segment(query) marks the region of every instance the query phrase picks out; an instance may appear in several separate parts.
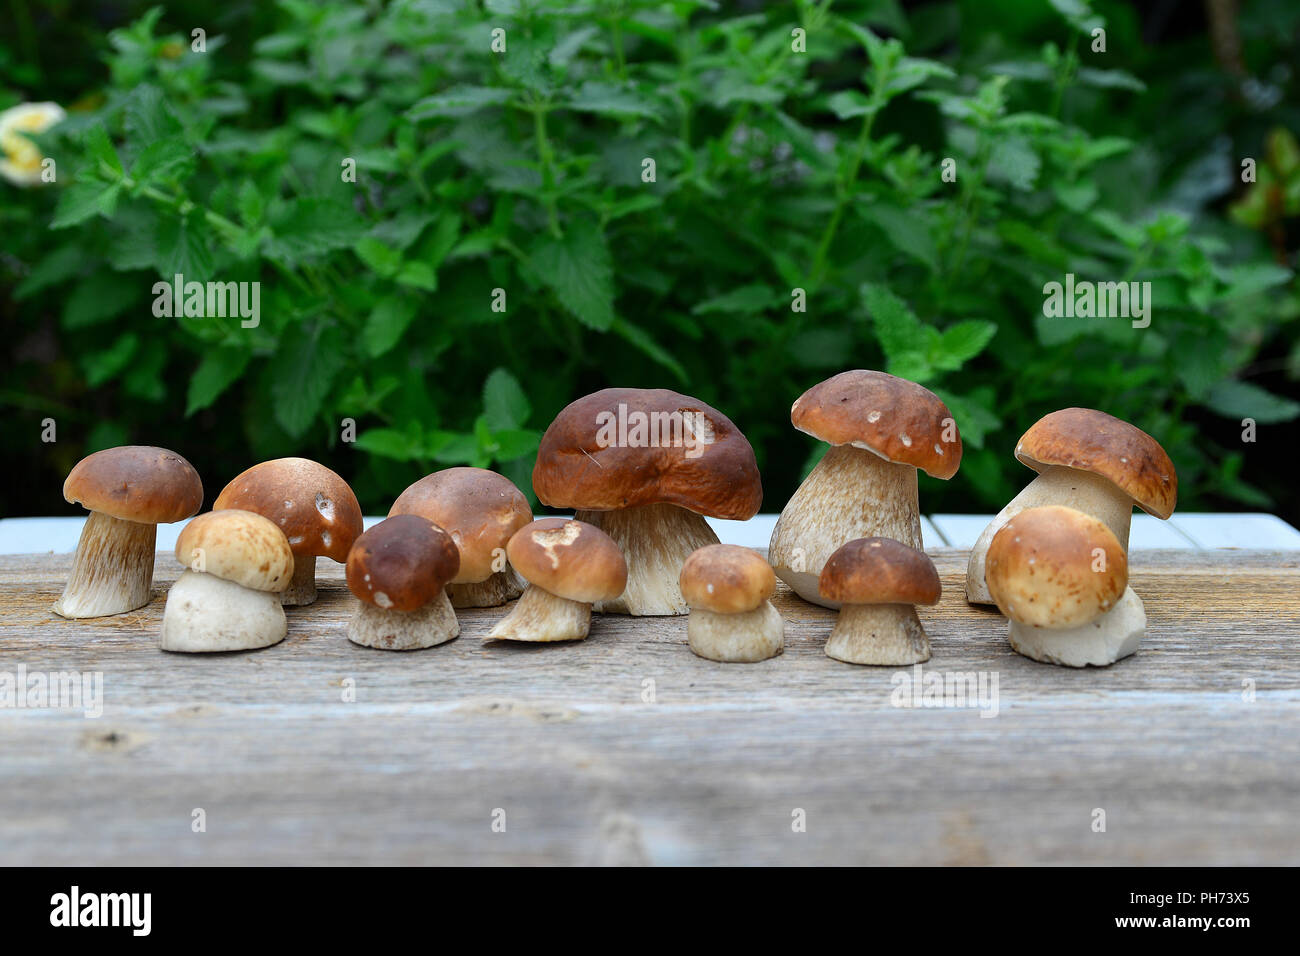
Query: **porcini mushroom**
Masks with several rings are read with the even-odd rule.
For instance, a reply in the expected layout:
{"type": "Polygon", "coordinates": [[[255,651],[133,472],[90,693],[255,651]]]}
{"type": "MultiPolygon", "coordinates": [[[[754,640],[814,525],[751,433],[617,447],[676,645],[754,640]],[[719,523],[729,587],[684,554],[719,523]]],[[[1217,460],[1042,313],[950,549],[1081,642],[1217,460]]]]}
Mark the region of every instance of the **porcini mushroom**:
{"type": "Polygon", "coordinates": [[[840,606],[839,615],[824,650],[832,658],[853,664],[899,666],[924,662],[931,656],[929,639],[914,608],[918,605],[932,605],[938,603],[943,589],[934,564],[924,552],[891,539],[876,537],[852,540],[839,548],[828,558],[820,574],[819,587],[824,597],[840,606]]]}
{"type": "Polygon", "coordinates": [[[574,519],[544,518],[531,523],[513,534],[507,547],[509,560],[529,584],[512,610],[491,629],[484,639],[534,642],[582,640],[588,635],[593,602],[610,600],[620,595],[628,582],[628,569],[621,550],[609,536],[589,523],[574,519]]]}
{"type": "Polygon", "coordinates": [[[325,556],[342,564],[363,527],[361,509],[354,494],[346,482],[332,470],[316,462],[301,458],[281,458],[260,463],[247,469],[230,482],[217,497],[213,509],[240,509],[255,512],[272,520],[285,533],[295,557],[294,577],[280,597],[284,605],[309,605],[316,600],[315,569],[317,556],[325,556]]]}
{"type": "Polygon", "coordinates": [[[221,510],[202,514],[188,523],[178,538],[174,554],[186,568],[169,591],[163,617],[160,645],[163,650],[179,652],[209,652],[246,650],[271,646],[286,637],[287,621],[278,594],[291,580],[294,559],[286,537],[276,525],[261,515],[239,510],[221,510]]]}
{"type": "Polygon", "coordinates": [[[575,517],[601,528],[620,546],[628,562],[628,586],[620,597],[596,602],[595,611],[636,615],[674,615],[688,611],[677,580],[685,559],[699,547],[719,542],[703,516],[744,521],[756,514],[762,500],[761,482],[752,448],[738,428],[721,412],[694,398],[664,389],[608,388],[579,399],[562,410],[542,437],[533,476],[534,489],[541,502],[552,507],[576,509],[575,517]]]}
{"type": "Polygon", "coordinates": [[[1141,601],[1128,585],[1128,564],[1122,544],[1107,524],[1085,512],[1062,506],[1028,508],[1009,519],[994,536],[987,553],[986,581],[1001,612],[1009,618],[1008,638],[1013,650],[1034,660],[1073,667],[1108,665],[1135,652],[1145,632],[1145,612],[1141,601]]]}
{"type": "Polygon", "coordinates": [[[890,538],[915,549],[923,547],[918,500],[917,469],[946,481],[958,471],[962,455],[961,435],[946,405],[930,391],[910,381],[878,371],[854,370],[843,372],[809,389],[793,404],[790,418],[795,428],[832,445],[785,506],[772,533],[768,557],[777,575],[806,601],[832,608],[838,607],[819,590],[819,578],[828,556],[848,541],[865,537],[890,538]]]}
{"type": "Polygon", "coordinates": [[[1067,408],[1045,415],[1022,436],[1015,449],[1016,459],[1039,473],[989,524],[978,539],[969,557],[966,587],[967,600],[972,603],[995,604],[985,580],[986,553],[993,538],[1010,518],[1028,509],[1048,505],[1061,505],[1078,509],[1104,522],[1126,552],[1134,504],[1158,518],[1168,519],[1175,509],[1177,498],[1177,476],[1171,460],[1156,440],[1136,427],[1103,412],[1084,408],[1067,408]]]}
{"type": "Polygon", "coordinates": [[[407,487],[390,508],[389,515],[417,514],[435,523],[452,536],[460,555],[460,571],[447,587],[452,606],[458,608],[499,606],[519,596],[524,588],[506,559],[506,546],[512,535],[534,519],[527,499],[509,479],[489,470],[473,467],[454,467],[428,475],[407,487]]]}
{"type": "Polygon", "coordinates": [[[81,503],[90,513],[83,528],[65,589],[51,610],[65,618],[88,618],[124,613],[149,603],[155,556],[156,524],[183,520],[195,514],[203,502],[203,488],[198,474],[185,458],[167,449],[149,446],[122,446],[94,452],[75,465],[64,482],[63,493],[68,503],[81,503]]]}
{"type": "Polygon", "coordinates": [[[347,586],[361,602],[347,629],[348,640],[359,645],[391,650],[409,650],[425,648],[448,642],[459,635],[460,626],[444,586],[456,576],[460,558],[452,538],[441,528],[419,515],[395,515],[384,520],[358,537],[346,559],[347,586]]]}
{"type": "Polygon", "coordinates": [[[698,549],[684,563],[680,576],[681,590],[691,609],[687,626],[688,641],[692,651],[700,657],[721,662],[755,662],[772,658],[783,651],[784,621],[769,599],[775,594],[776,578],[771,566],[756,551],[735,545],[717,544],[698,549]]]}

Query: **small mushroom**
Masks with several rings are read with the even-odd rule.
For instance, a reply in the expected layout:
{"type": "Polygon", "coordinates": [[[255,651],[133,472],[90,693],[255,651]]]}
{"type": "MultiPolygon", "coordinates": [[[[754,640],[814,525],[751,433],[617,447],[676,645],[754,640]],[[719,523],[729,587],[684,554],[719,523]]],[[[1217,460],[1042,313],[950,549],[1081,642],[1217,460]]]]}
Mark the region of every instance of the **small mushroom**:
{"type": "Polygon", "coordinates": [[[769,600],[775,592],[776,578],[771,566],[754,550],[734,545],[718,544],[698,549],[687,559],[679,576],[682,592],[691,609],[687,626],[688,641],[692,651],[700,657],[721,662],[755,662],[772,658],[783,651],[785,621],[769,600]]]}
{"type": "Polygon", "coordinates": [[[1016,459],[1039,473],[984,529],[969,556],[965,595],[970,603],[995,604],[985,579],[986,554],[994,536],[1014,516],[1032,507],[1060,505],[1078,509],[1100,520],[1110,528],[1122,549],[1127,551],[1133,505],[1161,519],[1169,519],[1177,502],[1177,476],[1172,462],[1157,441],[1138,428],[1101,411],[1083,408],[1067,408],[1045,415],[1022,436],[1015,449],[1016,459]]]}
{"type": "Polygon", "coordinates": [[[185,458],[167,449],[149,446],[122,446],[99,451],[81,460],[70,472],[62,489],[67,502],[82,504],[90,513],[82,532],[67,585],[51,610],[62,617],[75,619],[119,614],[139,608],[149,603],[155,556],[156,524],[183,520],[197,513],[203,501],[203,488],[198,474],[185,458]]]}
{"type": "Polygon", "coordinates": [[[512,610],[491,629],[484,639],[532,642],[582,640],[588,635],[593,602],[617,599],[628,582],[628,568],[620,548],[610,537],[589,523],[573,519],[542,518],[515,532],[507,547],[510,563],[530,583],[512,610]]]}
{"type": "Polygon", "coordinates": [[[915,605],[935,605],[940,599],[942,586],[933,562],[924,552],[891,539],[875,537],[852,540],[835,551],[824,564],[818,585],[824,597],[840,605],[840,612],[824,651],[833,658],[852,664],[897,666],[921,663],[931,658],[930,642],[915,611],[915,605]]]}
{"type": "Polygon", "coordinates": [[[163,650],[189,653],[246,650],[270,646],[284,639],[288,624],[278,595],[291,580],[294,559],[286,537],[274,523],[259,514],[239,510],[221,510],[202,514],[188,523],[177,540],[175,555],[186,568],[169,591],[163,617],[160,646],[163,650]]]}
{"type": "Polygon", "coordinates": [[[390,508],[389,515],[416,514],[435,523],[450,534],[460,554],[460,570],[447,589],[453,608],[500,606],[522,594],[523,585],[506,560],[505,548],[512,535],[534,519],[527,499],[509,479],[489,470],[473,467],[454,467],[431,474],[407,487],[390,508]]]}
{"type": "Polygon", "coordinates": [[[459,556],[453,540],[441,527],[418,515],[397,515],[384,519],[357,538],[346,560],[347,586],[361,602],[347,629],[348,640],[359,645],[391,650],[415,650],[439,645],[457,637],[461,628],[444,587],[459,570],[459,556]]]}
{"type": "Polygon", "coordinates": [[[987,553],[986,582],[999,609],[1009,618],[1008,640],[1015,651],[1037,661],[1073,667],[1105,666],[1135,652],[1145,632],[1145,612],[1141,601],[1128,585],[1128,563],[1121,543],[1107,524],[1085,512],[1062,506],[1028,508],[1009,519],[993,538],[987,553]]]}
{"type": "Polygon", "coordinates": [[[316,600],[315,569],[317,556],[326,556],[341,564],[364,527],[359,502],[345,480],[327,467],[304,458],[281,458],[260,463],[247,469],[230,482],[217,497],[213,509],[241,509],[255,512],[272,520],[285,533],[295,557],[294,577],[281,596],[283,604],[295,606],[309,605],[316,600]]]}
{"type": "Polygon", "coordinates": [[[703,516],[744,521],[756,514],[762,502],[761,482],[752,447],[737,427],[722,413],[695,398],[665,389],[607,388],[575,401],[560,412],[542,437],[532,478],[539,501],[551,507],[576,509],[575,517],[599,527],[617,543],[627,559],[629,577],[626,590],[618,598],[595,602],[596,611],[637,615],[674,615],[688,612],[678,584],[681,566],[694,550],[719,541],[703,516]]]}
{"type": "Polygon", "coordinates": [[[890,538],[915,549],[923,547],[918,499],[917,469],[946,481],[958,471],[963,449],[960,434],[947,406],[927,388],[876,370],[845,371],[809,389],[793,404],[790,418],[795,428],[832,445],[786,505],[773,531],[768,556],[777,575],[806,601],[832,608],[838,607],[819,588],[819,576],[830,554],[850,540],[875,536],[890,538]]]}

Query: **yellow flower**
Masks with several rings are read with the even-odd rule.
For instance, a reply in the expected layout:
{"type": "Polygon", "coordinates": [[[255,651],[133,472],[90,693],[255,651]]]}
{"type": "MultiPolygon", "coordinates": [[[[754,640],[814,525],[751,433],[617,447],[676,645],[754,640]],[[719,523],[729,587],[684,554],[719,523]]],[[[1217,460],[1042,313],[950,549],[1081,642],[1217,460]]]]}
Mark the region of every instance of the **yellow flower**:
{"type": "Polygon", "coordinates": [[[62,121],[67,116],[61,107],[52,102],[20,104],[0,113],[0,175],[19,186],[40,185],[43,157],[37,146],[25,134],[40,134],[62,121]]]}

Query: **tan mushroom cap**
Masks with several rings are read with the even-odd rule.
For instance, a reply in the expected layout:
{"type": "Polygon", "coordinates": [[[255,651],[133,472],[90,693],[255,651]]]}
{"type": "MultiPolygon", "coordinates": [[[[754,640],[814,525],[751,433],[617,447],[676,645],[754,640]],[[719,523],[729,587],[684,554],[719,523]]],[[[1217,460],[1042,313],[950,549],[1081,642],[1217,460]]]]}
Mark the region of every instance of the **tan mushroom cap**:
{"type": "Polygon", "coordinates": [[[576,400],[560,412],[542,437],[533,474],[533,487],[540,500],[551,507],[601,511],[664,503],[716,518],[745,520],[757,513],[762,501],[761,480],[752,447],[740,430],[721,412],[698,399],[665,389],[608,388],[576,400]],[[637,421],[648,422],[643,435],[636,431],[637,421]],[[628,423],[623,435],[619,435],[618,421],[628,423]]]}
{"type": "Polygon", "coordinates": [[[986,579],[990,594],[1004,615],[1020,623],[1046,628],[1061,629],[1081,626],[1114,606],[1127,588],[1128,572],[1126,554],[1112,531],[1100,520],[1064,505],[1030,508],[1014,516],[995,534],[986,556],[986,579]]]}
{"type": "Polygon", "coordinates": [[[455,467],[431,474],[410,485],[396,500],[388,515],[415,514],[434,522],[451,535],[460,553],[460,571],[452,582],[457,584],[482,582],[492,575],[498,550],[503,551],[513,534],[534,519],[527,499],[509,479],[495,472],[475,467],[455,467]]]}
{"type": "Polygon", "coordinates": [[[352,545],[363,530],[362,513],[358,502],[347,482],[330,469],[316,462],[301,458],[281,458],[260,463],[247,469],[226,485],[215,501],[214,509],[241,509],[255,512],[272,520],[285,534],[295,555],[326,556],[337,562],[344,562],[352,545]]]}
{"type": "Polygon", "coordinates": [[[252,512],[232,509],[208,512],[194,518],[181,531],[175,547],[175,556],[186,568],[209,574],[253,590],[269,592],[282,592],[292,578],[294,558],[285,535],[268,519],[252,512]]]}
{"type": "Polygon", "coordinates": [[[1098,410],[1072,407],[1050,413],[1031,426],[1016,444],[1015,457],[1039,473],[1052,466],[1063,466],[1096,474],[1112,482],[1146,512],[1162,519],[1168,519],[1176,508],[1178,480],[1173,463],[1159,443],[1141,429],[1098,410]]]}
{"type": "Polygon", "coordinates": [[[916,383],[882,372],[862,369],[843,372],[808,389],[791,407],[791,421],[795,428],[832,445],[851,445],[872,451],[888,461],[915,466],[935,478],[950,479],[959,469],[963,451],[960,434],[948,406],[933,393],[916,383]]]}
{"type": "Polygon", "coordinates": [[[170,523],[188,518],[197,513],[203,502],[203,487],[198,473],[184,457],[170,450],[153,446],[121,446],[98,451],[84,458],[69,472],[63,487],[64,499],[71,503],[79,503],[89,511],[102,513],[123,520],[146,524],[170,523]]]}
{"type": "Polygon", "coordinates": [[[942,586],[933,562],[924,552],[888,538],[872,537],[855,539],[842,546],[832,554],[823,567],[819,581],[819,591],[823,598],[845,605],[889,604],[932,605],[940,601],[942,586]]]}
{"type": "Polygon", "coordinates": [[[347,557],[345,574],[349,589],[359,600],[381,608],[407,612],[417,610],[436,597],[455,576],[459,566],[459,554],[449,534],[429,520],[417,515],[395,515],[375,525],[358,537],[347,557]]]}
{"type": "Polygon", "coordinates": [[[531,584],[559,597],[582,603],[616,599],[626,588],[628,568],[619,546],[605,533],[591,524],[573,519],[550,517],[534,521],[517,531],[508,542],[507,554],[511,564],[531,584]]]}
{"type": "Polygon", "coordinates": [[[769,563],[754,550],[736,545],[714,544],[697,549],[684,561],[679,580],[683,595],[690,607],[725,614],[743,613],[755,610],[775,593],[775,574],[769,563]]]}

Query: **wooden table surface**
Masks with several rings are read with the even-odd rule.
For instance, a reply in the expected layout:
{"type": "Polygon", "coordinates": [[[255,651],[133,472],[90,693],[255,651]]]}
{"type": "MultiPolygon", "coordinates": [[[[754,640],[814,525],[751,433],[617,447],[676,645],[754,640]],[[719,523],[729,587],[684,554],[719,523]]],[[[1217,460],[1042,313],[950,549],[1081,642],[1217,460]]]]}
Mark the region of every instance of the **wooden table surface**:
{"type": "Polygon", "coordinates": [[[0,708],[0,864],[628,863],[679,864],[1300,864],[1300,552],[1134,551],[1131,583],[1146,603],[1149,635],[1138,654],[1107,669],[1072,670],[1035,663],[1009,651],[1002,618],[962,600],[965,552],[933,549],[946,593],[938,607],[920,610],[934,647],[923,674],[974,673],[997,683],[997,707],[895,707],[912,669],[862,668],[831,661],[821,652],[833,613],[804,604],[783,588],[775,603],[788,620],[785,654],[758,665],[716,665],[689,653],[683,618],[597,617],[590,639],[576,644],[519,647],[481,641],[501,609],[461,612],[462,636],[448,645],[406,654],[350,645],[342,631],[353,604],[337,564],[320,562],[321,598],[312,608],[290,610],[288,640],[264,651],[204,656],[165,655],[156,645],[166,588],[180,569],[170,554],[159,554],[154,602],[135,613],[77,623],[50,614],[70,563],[70,555],[0,556],[0,672],[103,672],[103,715],[94,720],[72,709],[0,708]]]}

